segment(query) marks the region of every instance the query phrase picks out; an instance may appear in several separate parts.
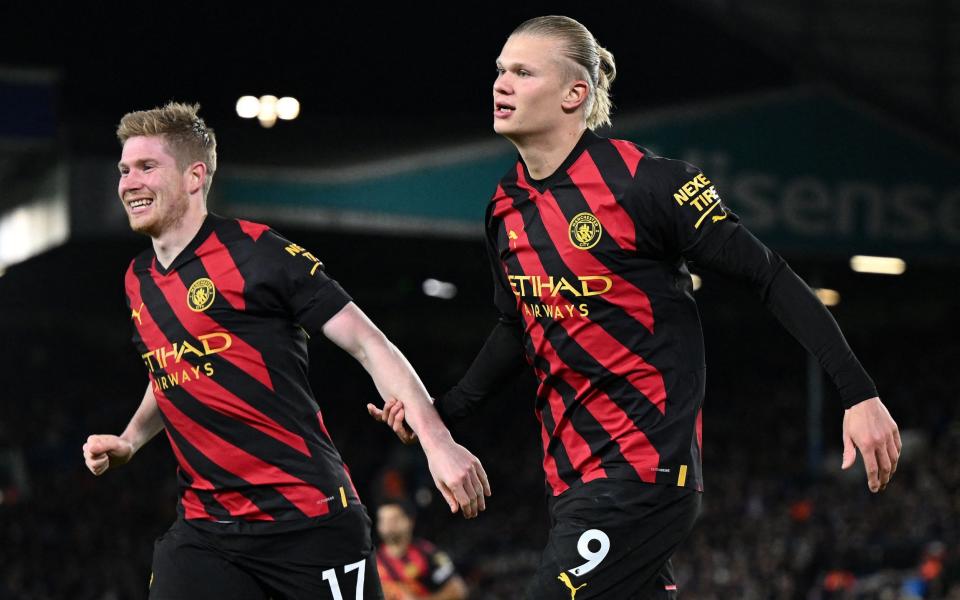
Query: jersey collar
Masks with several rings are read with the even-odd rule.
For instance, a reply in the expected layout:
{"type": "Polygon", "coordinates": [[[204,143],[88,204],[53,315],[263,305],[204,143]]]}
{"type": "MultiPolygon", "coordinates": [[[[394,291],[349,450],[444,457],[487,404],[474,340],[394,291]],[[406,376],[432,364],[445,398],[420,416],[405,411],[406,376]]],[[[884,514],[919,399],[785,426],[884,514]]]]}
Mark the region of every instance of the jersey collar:
{"type": "Polygon", "coordinates": [[[224,219],[224,218],[209,212],[205,218],[203,224],[194,237],[175,258],[167,268],[164,268],[157,259],[155,252],[151,250],[153,257],[152,263],[153,267],[159,274],[164,275],[177,270],[182,266],[196,257],[196,250],[209,236],[224,219]]]}
{"type": "Polygon", "coordinates": [[[517,157],[522,166],[524,178],[535,189],[541,193],[550,188],[559,181],[567,177],[567,171],[586,149],[591,145],[602,138],[595,133],[590,128],[585,130],[575,146],[557,169],[552,174],[541,180],[536,180],[531,177],[526,165],[521,157],[517,157]]]}

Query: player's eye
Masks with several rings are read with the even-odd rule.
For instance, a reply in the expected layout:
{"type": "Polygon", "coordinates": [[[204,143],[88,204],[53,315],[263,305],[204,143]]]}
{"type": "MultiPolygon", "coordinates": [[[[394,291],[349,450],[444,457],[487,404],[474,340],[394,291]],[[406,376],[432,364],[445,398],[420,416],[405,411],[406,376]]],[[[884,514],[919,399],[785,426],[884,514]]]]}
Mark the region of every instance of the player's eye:
{"type": "Polygon", "coordinates": [[[530,73],[528,71],[521,69],[518,73],[520,77],[526,77],[530,76],[530,73]]]}

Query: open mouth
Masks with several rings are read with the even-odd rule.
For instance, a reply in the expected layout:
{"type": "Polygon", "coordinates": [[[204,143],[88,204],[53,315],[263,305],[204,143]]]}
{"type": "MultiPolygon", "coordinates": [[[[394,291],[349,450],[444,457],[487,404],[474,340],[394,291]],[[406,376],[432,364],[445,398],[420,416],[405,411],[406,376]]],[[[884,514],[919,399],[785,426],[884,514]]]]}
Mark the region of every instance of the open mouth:
{"type": "Polygon", "coordinates": [[[507,104],[499,102],[495,104],[495,110],[498,112],[512,112],[516,109],[514,106],[507,104]]]}
{"type": "Polygon", "coordinates": [[[131,209],[135,209],[151,205],[153,202],[153,198],[141,198],[133,200],[128,203],[131,209]]]}

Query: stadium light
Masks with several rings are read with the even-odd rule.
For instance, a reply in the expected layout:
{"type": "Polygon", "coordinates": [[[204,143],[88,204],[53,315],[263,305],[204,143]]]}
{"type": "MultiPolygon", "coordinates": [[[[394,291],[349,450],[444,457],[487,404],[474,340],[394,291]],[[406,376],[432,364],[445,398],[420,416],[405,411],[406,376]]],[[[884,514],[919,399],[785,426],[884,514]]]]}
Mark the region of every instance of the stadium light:
{"type": "Polygon", "coordinates": [[[429,278],[424,281],[422,285],[423,293],[428,296],[448,300],[453,299],[457,293],[457,287],[452,283],[436,280],[438,279],[429,278]]]}
{"type": "Polygon", "coordinates": [[[277,117],[276,107],[278,98],[272,95],[265,95],[260,97],[260,110],[257,116],[262,127],[271,128],[276,123],[277,117]]]}
{"type": "Polygon", "coordinates": [[[836,306],[840,301],[840,295],[838,291],[827,288],[815,288],[815,292],[817,296],[825,306],[836,306]]]}
{"type": "Polygon", "coordinates": [[[254,96],[247,95],[239,98],[236,104],[236,112],[241,118],[250,119],[254,118],[259,114],[260,108],[260,102],[258,98],[254,96]]]}
{"type": "Polygon", "coordinates": [[[702,286],[702,278],[695,274],[691,274],[692,283],[693,287],[693,291],[699,290],[702,286]]]}
{"type": "Polygon", "coordinates": [[[239,117],[247,119],[257,118],[263,128],[272,128],[276,123],[277,119],[286,120],[292,120],[298,118],[300,111],[300,103],[296,98],[290,97],[277,98],[273,95],[265,95],[258,98],[250,95],[239,97],[236,104],[236,112],[239,117]]]}
{"type": "Polygon", "coordinates": [[[19,206],[5,213],[0,213],[0,271],[4,271],[8,266],[21,262],[66,242],[69,237],[70,229],[69,202],[65,195],[50,199],[46,199],[19,206]]]}
{"type": "Polygon", "coordinates": [[[299,101],[295,98],[291,97],[284,97],[277,100],[276,108],[277,116],[283,120],[293,120],[299,115],[300,107],[299,101]]]}
{"type": "Polygon", "coordinates": [[[906,262],[900,258],[858,255],[852,257],[850,261],[850,266],[855,272],[876,274],[895,275],[900,275],[904,273],[906,269],[906,262]]]}

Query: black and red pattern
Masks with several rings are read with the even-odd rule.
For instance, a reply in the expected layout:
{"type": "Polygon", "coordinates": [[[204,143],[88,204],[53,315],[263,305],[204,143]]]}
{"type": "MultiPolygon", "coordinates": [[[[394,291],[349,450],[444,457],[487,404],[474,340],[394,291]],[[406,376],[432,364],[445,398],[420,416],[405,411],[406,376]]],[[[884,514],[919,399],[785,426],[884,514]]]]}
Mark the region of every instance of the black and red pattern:
{"type": "Polygon", "coordinates": [[[393,556],[382,543],[377,549],[377,564],[381,582],[388,600],[393,597],[426,597],[438,590],[458,573],[448,555],[426,540],[413,539],[402,556],[393,556]]]}
{"type": "Polygon", "coordinates": [[[319,333],[324,323],[350,301],[350,297],[327,275],[316,258],[263,225],[209,215],[195,238],[165,270],[150,249],[133,260],[126,274],[126,290],[134,327],[133,341],[144,359],[172,449],[179,463],[180,516],[196,521],[277,522],[286,527],[304,526],[359,501],[346,468],[322,422],[322,415],[307,383],[307,335],[319,333]],[[192,305],[187,301],[191,285],[207,278],[213,285],[213,300],[207,307],[192,305]]]}
{"type": "MultiPolygon", "coordinates": [[[[532,180],[521,160],[501,180],[487,213],[487,239],[497,270],[495,300],[502,313],[521,322],[527,356],[540,380],[536,408],[543,430],[545,475],[554,496],[592,479],[615,478],[702,488],[700,457],[700,416],[703,388],[704,351],[697,312],[683,253],[714,228],[715,220],[699,218],[700,211],[675,203],[673,193],[701,173],[685,163],[655,157],[630,142],[602,138],[588,131],[554,175],[541,181],[532,180]],[[571,241],[571,221],[585,212],[601,224],[600,240],[586,250],[571,241]]],[[[712,212],[722,220],[736,221],[736,215],[717,205],[712,212]]]]}

